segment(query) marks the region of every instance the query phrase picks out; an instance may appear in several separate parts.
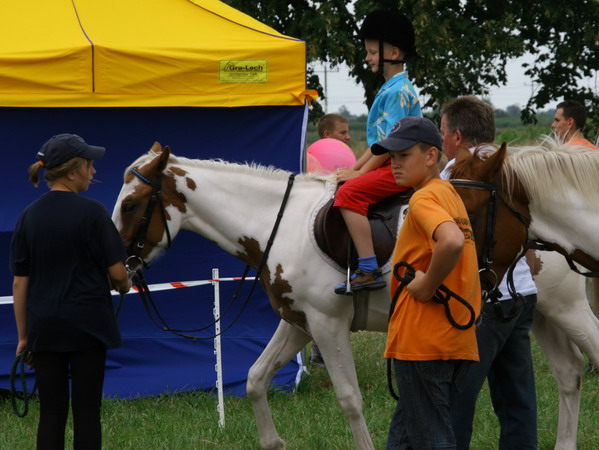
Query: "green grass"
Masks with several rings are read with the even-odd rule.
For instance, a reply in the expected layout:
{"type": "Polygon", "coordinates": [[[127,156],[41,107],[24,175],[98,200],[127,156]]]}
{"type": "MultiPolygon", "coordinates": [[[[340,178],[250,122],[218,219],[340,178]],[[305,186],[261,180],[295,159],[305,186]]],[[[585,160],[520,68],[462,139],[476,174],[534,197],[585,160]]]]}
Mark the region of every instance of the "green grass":
{"type": "MultiPolygon", "coordinates": [[[[104,449],[233,449],[238,450],[259,448],[257,433],[251,405],[247,398],[225,397],[226,424],[223,430],[218,425],[217,399],[212,394],[194,392],[131,400],[104,400],[103,408],[104,449]]],[[[269,398],[274,419],[280,434],[286,441],[289,449],[349,449],[354,447],[351,433],[336,401],[326,369],[310,368],[311,374],[303,379],[297,393],[293,394],[277,391],[269,392],[269,398]]],[[[382,356],[385,336],[380,333],[359,332],[354,334],[352,339],[360,384],[364,401],[364,414],[376,448],[381,449],[385,447],[388,426],[394,406],[386,387],[386,364],[382,356]]],[[[558,404],[557,390],[545,357],[534,344],[534,354],[539,416],[539,449],[553,449],[557,426],[558,404]]],[[[9,401],[0,403],[0,449],[34,449],[38,409],[36,401],[31,402],[29,415],[22,420],[13,415],[9,401]]],[[[586,376],[584,381],[578,435],[578,450],[595,450],[599,441],[599,378],[586,376]]],[[[474,427],[472,449],[496,449],[498,445],[498,425],[485,387],[480,397],[474,427]]],[[[67,448],[72,448],[71,435],[69,431],[67,448]]]]}

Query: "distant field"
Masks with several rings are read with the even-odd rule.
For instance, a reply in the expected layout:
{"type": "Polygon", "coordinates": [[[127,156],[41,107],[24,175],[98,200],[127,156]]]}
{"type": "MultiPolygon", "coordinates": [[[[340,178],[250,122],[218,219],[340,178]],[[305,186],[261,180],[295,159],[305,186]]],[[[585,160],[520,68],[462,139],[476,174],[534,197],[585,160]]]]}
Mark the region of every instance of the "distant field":
{"type": "MultiPolygon", "coordinates": [[[[500,144],[504,141],[512,145],[526,145],[531,144],[542,135],[551,133],[551,129],[550,125],[554,114],[542,113],[537,115],[538,124],[534,125],[522,125],[519,116],[501,117],[496,117],[496,138],[495,143],[500,144]]],[[[361,116],[357,118],[351,118],[349,124],[351,140],[349,144],[357,158],[367,149],[366,138],[366,116],[361,116]]],[[[307,132],[307,146],[319,139],[315,124],[309,124],[307,132]]]]}

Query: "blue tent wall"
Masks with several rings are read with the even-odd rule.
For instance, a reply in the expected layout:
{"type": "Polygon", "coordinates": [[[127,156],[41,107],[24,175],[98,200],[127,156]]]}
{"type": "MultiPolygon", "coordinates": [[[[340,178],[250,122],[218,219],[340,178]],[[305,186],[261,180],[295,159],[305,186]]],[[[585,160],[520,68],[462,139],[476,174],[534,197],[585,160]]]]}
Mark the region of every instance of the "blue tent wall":
{"type": "MultiPolygon", "coordinates": [[[[120,188],[124,169],[156,141],[169,146],[175,155],[201,159],[218,158],[238,162],[256,162],[298,172],[302,142],[303,107],[282,106],[247,108],[0,108],[0,127],[3,161],[0,167],[0,191],[2,195],[0,218],[0,256],[5,262],[0,270],[0,295],[10,295],[11,275],[8,266],[8,251],[12,230],[23,208],[46,190],[45,185],[35,190],[27,180],[27,167],[35,161],[35,154],[43,142],[53,134],[68,132],[80,134],[88,143],[106,146],[108,154],[96,163],[96,177],[101,183],[93,184],[85,195],[100,200],[111,213],[120,188]]],[[[123,347],[109,351],[104,394],[125,397],[191,389],[212,389],[215,382],[213,340],[191,342],[158,329],[151,323],[136,294],[127,296],[119,320],[123,337],[123,347]]],[[[225,391],[243,396],[247,371],[269,341],[279,321],[262,290],[258,287],[237,323],[223,335],[223,366],[225,391]]],[[[181,232],[170,249],[144,273],[150,283],[210,279],[212,268],[219,267],[221,277],[239,276],[243,270],[243,264],[200,236],[190,232],[181,232]]],[[[156,293],[155,298],[159,308],[171,326],[178,328],[199,327],[212,322],[212,287],[194,287],[156,293]]],[[[0,305],[0,389],[8,386],[7,374],[14,355],[16,335],[12,305],[0,305]]],[[[293,360],[276,375],[273,384],[283,388],[293,386],[299,367],[293,360]]],[[[233,283],[221,283],[221,300],[224,308],[236,287],[233,283]]],[[[243,302],[239,300],[221,326],[225,328],[243,302]]],[[[215,331],[211,328],[201,333],[209,337],[215,331]]]]}

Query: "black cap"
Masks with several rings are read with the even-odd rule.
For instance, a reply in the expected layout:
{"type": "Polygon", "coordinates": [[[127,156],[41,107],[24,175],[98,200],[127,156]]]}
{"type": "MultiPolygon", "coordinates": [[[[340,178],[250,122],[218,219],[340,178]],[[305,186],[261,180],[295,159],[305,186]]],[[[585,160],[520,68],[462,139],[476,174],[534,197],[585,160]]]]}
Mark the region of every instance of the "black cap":
{"type": "Polygon", "coordinates": [[[37,154],[37,158],[43,163],[43,167],[47,169],[51,169],[64,163],[75,157],[79,157],[90,160],[96,160],[102,158],[106,152],[104,147],[88,145],[80,136],[73,134],[60,134],[52,137],[41,147],[37,154]]]}
{"type": "Polygon", "coordinates": [[[399,48],[405,53],[406,57],[418,57],[415,46],[415,33],[413,25],[407,17],[397,9],[391,9],[387,10],[382,9],[371,12],[367,15],[359,31],[359,37],[362,39],[372,39],[381,40],[399,48]]]}
{"type": "Polygon", "coordinates": [[[442,151],[442,137],[436,126],[429,119],[420,117],[410,116],[406,116],[396,123],[386,139],[384,139],[372,145],[371,150],[374,155],[381,155],[390,152],[398,152],[406,150],[417,144],[422,142],[434,146],[440,151],[442,151]]]}

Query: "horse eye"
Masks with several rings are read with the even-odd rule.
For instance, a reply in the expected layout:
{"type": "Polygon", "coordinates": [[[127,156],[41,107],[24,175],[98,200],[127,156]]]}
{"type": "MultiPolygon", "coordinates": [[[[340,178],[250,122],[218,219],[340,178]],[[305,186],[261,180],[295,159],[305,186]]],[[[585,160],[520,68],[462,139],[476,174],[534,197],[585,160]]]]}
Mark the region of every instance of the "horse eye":
{"type": "Polygon", "coordinates": [[[130,213],[135,210],[137,206],[135,203],[129,202],[128,203],[124,203],[122,206],[122,213],[130,213]]]}

